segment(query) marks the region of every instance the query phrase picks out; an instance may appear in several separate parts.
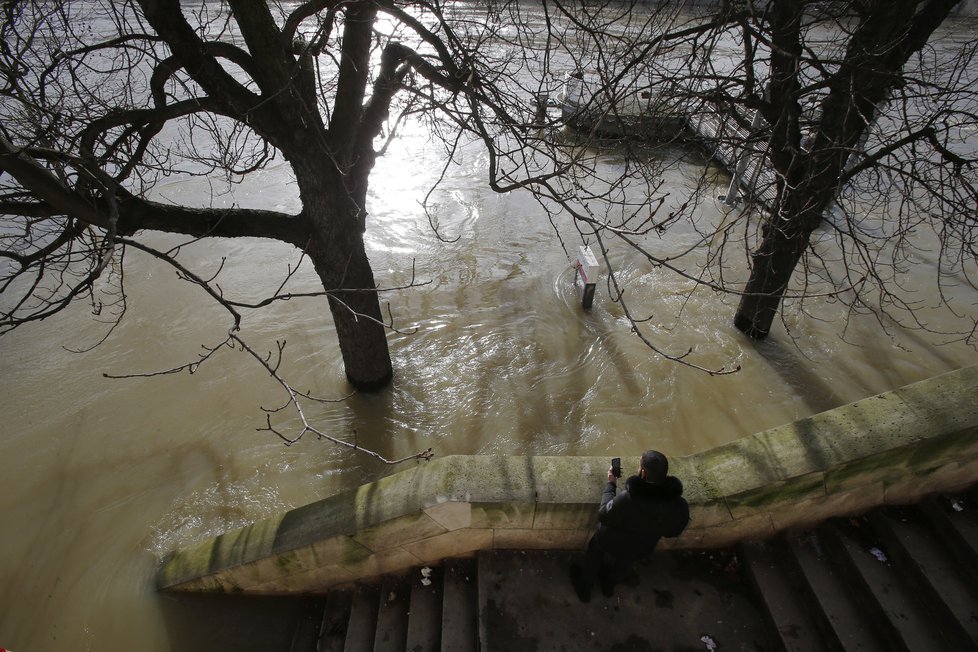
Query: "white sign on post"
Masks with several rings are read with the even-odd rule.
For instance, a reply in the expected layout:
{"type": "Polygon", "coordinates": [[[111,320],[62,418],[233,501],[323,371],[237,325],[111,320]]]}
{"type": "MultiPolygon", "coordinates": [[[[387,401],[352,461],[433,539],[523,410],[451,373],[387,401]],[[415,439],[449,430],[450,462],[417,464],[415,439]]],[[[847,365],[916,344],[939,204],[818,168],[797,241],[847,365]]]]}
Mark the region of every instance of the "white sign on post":
{"type": "Polygon", "coordinates": [[[578,276],[581,278],[583,284],[582,307],[586,310],[590,309],[592,305],[599,269],[597,260],[593,253],[588,246],[581,246],[579,249],[579,255],[575,265],[578,276]]]}

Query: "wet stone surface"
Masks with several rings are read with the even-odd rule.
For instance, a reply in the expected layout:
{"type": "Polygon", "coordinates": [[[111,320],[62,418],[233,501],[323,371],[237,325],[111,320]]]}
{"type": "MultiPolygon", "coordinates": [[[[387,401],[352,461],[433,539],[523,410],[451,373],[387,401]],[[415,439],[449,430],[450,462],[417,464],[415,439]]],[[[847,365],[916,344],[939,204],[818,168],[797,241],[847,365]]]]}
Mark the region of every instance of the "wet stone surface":
{"type": "Polygon", "coordinates": [[[582,553],[497,551],[480,556],[480,616],[485,649],[524,652],[552,650],[638,651],[680,651],[738,650],[755,652],[777,649],[769,637],[761,611],[752,603],[733,554],[727,551],[689,552],[660,552],[635,567],[636,577],[618,586],[613,597],[605,598],[596,584],[589,604],[580,603],[569,581],[570,564],[582,561],[582,553]]]}

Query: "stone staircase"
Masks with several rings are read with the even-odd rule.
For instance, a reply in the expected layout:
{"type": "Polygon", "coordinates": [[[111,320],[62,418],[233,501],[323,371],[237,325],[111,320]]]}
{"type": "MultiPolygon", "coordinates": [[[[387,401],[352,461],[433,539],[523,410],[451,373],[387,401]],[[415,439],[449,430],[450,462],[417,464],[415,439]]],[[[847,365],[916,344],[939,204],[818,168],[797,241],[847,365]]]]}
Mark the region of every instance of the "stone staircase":
{"type": "Polygon", "coordinates": [[[978,496],[972,495],[932,497],[915,506],[879,508],[862,517],[829,520],[813,532],[766,542],[744,542],[737,547],[738,555],[783,649],[790,651],[819,650],[905,650],[909,651],[978,650],[978,496]]]}
{"type": "Polygon", "coordinates": [[[381,582],[359,584],[353,589],[334,590],[328,593],[323,610],[302,620],[292,643],[291,652],[343,652],[364,651],[389,652],[410,650],[425,651],[474,651],[479,649],[477,614],[477,563],[475,559],[451,559],[441,566],[428,569],[423,576],[420,568],[409,575],[385,577],[381,582]]]}
{"type": "Polygon", "coordinates": [[[611,650],[640,652],[658,650],[788,650],[906,650],[911,651],[978,650],[978,493],[933,497],[916,506],[880,508],[864,516],[831,520],[812,531],[765,541],[746,541],[729,550],[659,552],[638,566],[636,576],[607,598],[596,588],[590,604],[582,604],[575,598],[567,577],[568,567],[581,553],[530,551],[485,551],[468,560],[447,560],[424,578],[419,568],[407,575],[327,593],[324,609],[304,618],[294,637],[290,652],[449,651],[611,650]]]}

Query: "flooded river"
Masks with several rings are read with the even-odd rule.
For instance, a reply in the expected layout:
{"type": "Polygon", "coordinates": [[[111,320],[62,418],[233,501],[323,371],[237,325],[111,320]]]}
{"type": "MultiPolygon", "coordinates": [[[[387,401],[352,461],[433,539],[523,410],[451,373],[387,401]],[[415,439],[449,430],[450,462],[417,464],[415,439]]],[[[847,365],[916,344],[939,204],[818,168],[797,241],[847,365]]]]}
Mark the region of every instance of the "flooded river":
{"type": "MultiPolygon", "coordinates": [[[[553,228],[537,204],[525,194],[497,196],[484,188],[487,159],[478,149],[467,149],[431,203],[444,241],[435,236],[420,203],[444,158],[419,128],[409,128],[372,175],[367,244],[378,282],[385,287],[416,286],[383,294],[400,330],[389,335],[396,373],[393,386],[377,395],[355,396],[315,408],[310,416],[324,430],[397,458],[432,446],[436,454],[636,455],[648,446],[681,456],[978,361],[978,352],[961,344],[936,345],[935,337],[896,328],[886,337],[874,317],[853,317],[843,333],[840,308],[825,304],[814,320],[787,309],[793,339],[778,325],[767,342],[751,343],[731,326],[736,299],[700,290],[688,297],[689,283],[621,249],[611,250],[637,314],[652,315],[648,330],[656,345],[677,354],[693,345],[699,364],[743,367],[736,375],[713,376],[663,360],[632,335],[620,310],[600,283],[592,311],[583,311],[569,258],[581,241],[569,223],[553,228]]],[[[0,645],[22,652],[213,650],[188,605],[155,594],[153,580],[159,556],[167,551],[398,470],[309,436],[289,448],[267,431],[261,406],[276,407],[285,400],[263,369],[241,353],[225,349],[194,374],[113,380],[102,375],[160,370],[194,359],[201,348],[221,340],[229,325],[223,313],[157,261],[128,253],[129,315],[105,344],[80,354],[106,331],[83,306],[0,338],[2,436],[0,440],[0,645]]],[[[242,335],[263,351],[286,339],[284,373],[298,388],[341,400],[348,392],[324,299],[289,301],[246,317],[242,335]]],[[[300,262],[296,252],[281,244],[243,240],[199,243],[188,249],[189,260],[210,266],[225,255],[225,291],[258,296],[300,262]]],[[[299,207],[285,165],[269,169],[257,190],[236,189],[235,202],[294,211],[299,207]]],[[[683,198],[705,173],[701,158],[672,150],[665,155],[688,158],[665,179],[671,197],[683,198]]],[[[157,190],[163,196],[205,198],[211,189],[193,181],[174,182],[157,190]]],[[[909,270],[906,285],[924,284],[933,268],[924,262],[909,270]]],[[[300,267],[296,288],[316,288],[308,263],[300,267]]],[[[720,213],[723,206],[709,198],[696,210],[720,213]]],[[[727,178],[716,176],[710,197],[724,193],[727,178]]],[[[975,310],[976,296],[962,292],[962,310],[975,310]]],[[[933,310],[930,325],[940,327],[941,312],[933,310]]]]}

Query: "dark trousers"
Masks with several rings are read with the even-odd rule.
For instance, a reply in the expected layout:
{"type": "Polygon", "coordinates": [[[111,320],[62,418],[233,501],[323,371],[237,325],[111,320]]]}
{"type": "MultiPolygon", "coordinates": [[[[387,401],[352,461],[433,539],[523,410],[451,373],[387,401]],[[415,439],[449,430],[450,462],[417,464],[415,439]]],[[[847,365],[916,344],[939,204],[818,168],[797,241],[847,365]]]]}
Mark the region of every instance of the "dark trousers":
{"type": "Polygon", "coordinates": [[[589,543],[582,570],[582,579],[585,586],[589,591],[596,581],[603,566],[605,567],[605,589],[610,590],[630,572],[634,558],[630,555],[615,555],[603,549],[597,542],[597,537],[592,537],[589,543]]]}

